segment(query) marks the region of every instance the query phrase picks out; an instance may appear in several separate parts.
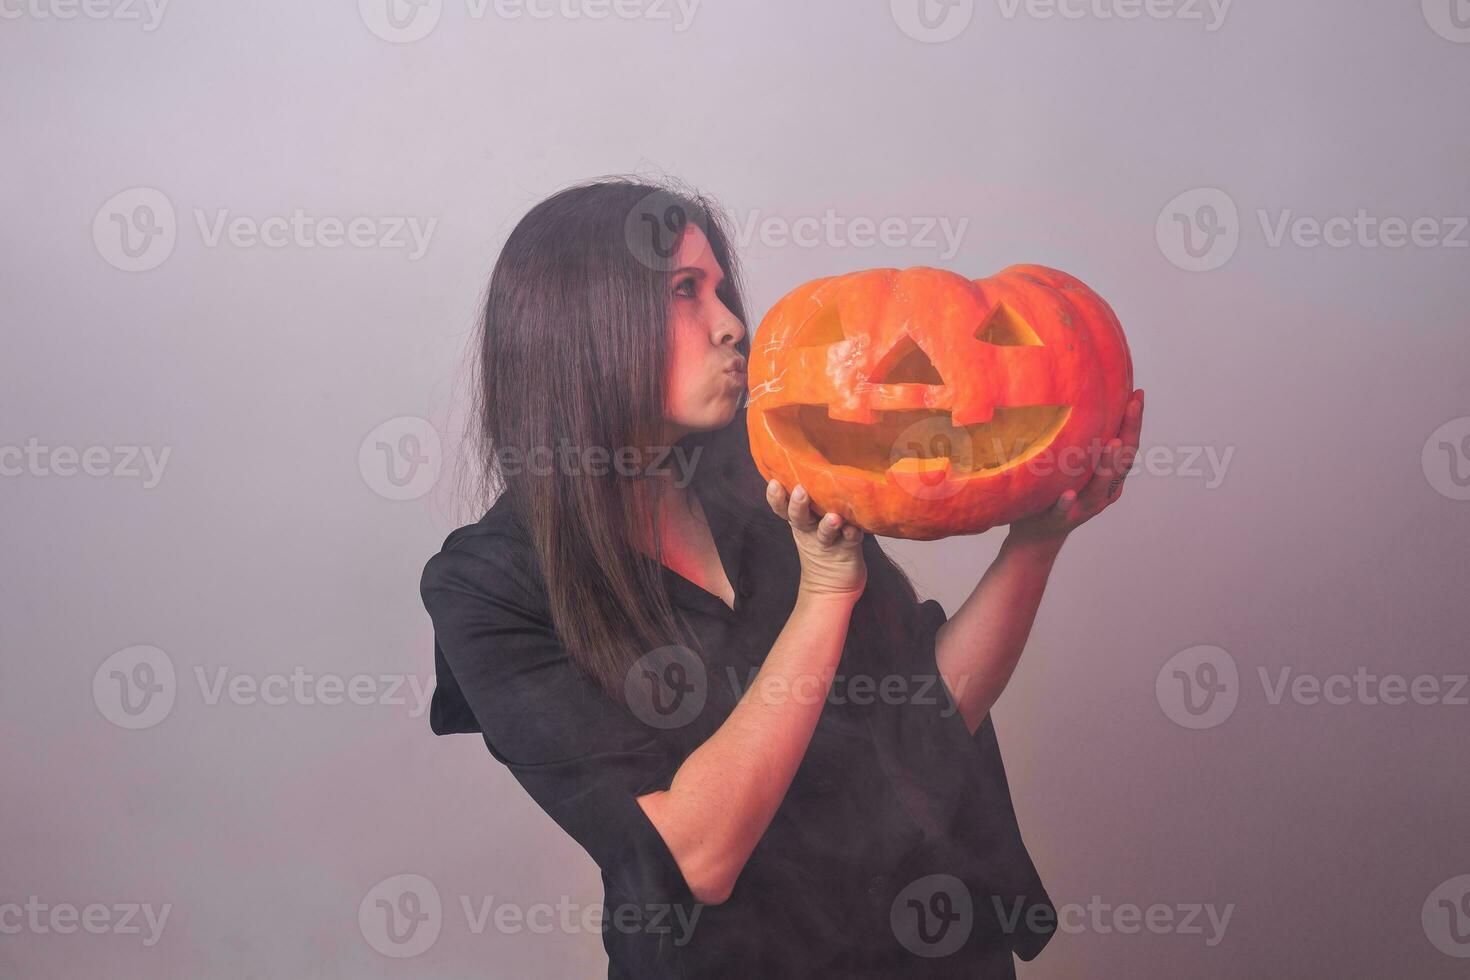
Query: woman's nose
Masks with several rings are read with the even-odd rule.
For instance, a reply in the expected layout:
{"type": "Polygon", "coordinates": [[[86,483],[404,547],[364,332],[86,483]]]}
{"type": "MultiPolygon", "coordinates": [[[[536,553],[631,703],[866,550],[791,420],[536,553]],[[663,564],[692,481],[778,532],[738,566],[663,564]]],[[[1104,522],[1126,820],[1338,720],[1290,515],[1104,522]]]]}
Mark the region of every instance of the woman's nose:
{"type": "Polygon", "coordinates": [[[735,316],[727,312],[725,316],[720,320],[714,332],[714,339],[717,346],[727,343],[739,343],[744,336],[745,330],[743,323],[735,316]]]}

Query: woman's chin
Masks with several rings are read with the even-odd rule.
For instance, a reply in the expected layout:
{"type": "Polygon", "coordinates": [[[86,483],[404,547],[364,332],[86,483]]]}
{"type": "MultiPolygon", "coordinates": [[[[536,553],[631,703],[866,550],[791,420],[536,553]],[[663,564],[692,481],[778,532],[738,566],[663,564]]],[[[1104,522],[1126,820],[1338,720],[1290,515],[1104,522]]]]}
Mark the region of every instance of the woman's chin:
{"type": "Polygon", "coordinates": [[[711,402],[702,411],[686,415],[673,422],[674,428],[683,435],[715,431],[726,427],[731,424],[739,412],[742,402],[743,391],[736,391],[711,402]]]}

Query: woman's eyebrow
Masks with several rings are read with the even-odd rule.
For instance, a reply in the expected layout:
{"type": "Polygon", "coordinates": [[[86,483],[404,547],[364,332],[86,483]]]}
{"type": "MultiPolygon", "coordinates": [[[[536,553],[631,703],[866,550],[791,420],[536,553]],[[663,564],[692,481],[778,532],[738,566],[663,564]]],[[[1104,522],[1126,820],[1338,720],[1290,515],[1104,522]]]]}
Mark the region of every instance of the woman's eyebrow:
{"type": "MultiPolygon", "coordinates": [[[[676,269],[672,274],[675,277],[687,274],[693,275],[702,279],[707,276],[706,271],[700,267],[692,266],[687,266],[676,269]]],[[[716,288],[724,283],[725,278],[722,272],[720,277],[717,281],[716,288]]]]}

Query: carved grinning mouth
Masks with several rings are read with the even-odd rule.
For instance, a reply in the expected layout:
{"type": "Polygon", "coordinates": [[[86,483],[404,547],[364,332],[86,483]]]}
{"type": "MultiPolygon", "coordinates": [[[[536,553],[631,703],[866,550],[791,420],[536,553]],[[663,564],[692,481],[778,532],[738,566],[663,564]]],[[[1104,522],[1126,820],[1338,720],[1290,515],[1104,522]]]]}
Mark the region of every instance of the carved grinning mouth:
{"type": "Polygon", "coordinates": [[[913,472],[943,468],[945,459],[952,477],[995,473],[1024,460],[1033,450],[1049,445],[1070,415],[1070,406],[1044,405],[995,408],[991,421],[958,427],[952,425],[950,412],[932,409],[879,412],[875,424],[831,420],[824,405],[787,405],[770,410],[767,415],[774,434],[787,449],[811,449],[833,464],[880,474],[896,466],[913,472]]]}

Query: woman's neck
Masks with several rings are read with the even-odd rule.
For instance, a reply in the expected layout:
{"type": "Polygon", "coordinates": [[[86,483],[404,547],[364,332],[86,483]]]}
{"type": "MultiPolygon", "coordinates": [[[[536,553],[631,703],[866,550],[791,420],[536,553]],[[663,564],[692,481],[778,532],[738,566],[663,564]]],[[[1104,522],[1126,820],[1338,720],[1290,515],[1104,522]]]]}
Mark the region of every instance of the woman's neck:
{"type": "MultiPolygon", "coordinates": [[[[651,515],[657,511],[657,525],[663,536],[663,551],[669,549],[671,539],[676,540],[682,537],[682,529],[702,519],[702,508],[692,485],[675,480],[672,474],[661,474],[647,477],[639,482],[639,492],[644,494],[651,515]]],[[[652,527],[645,529],[645,546],[650,549],[654,547],[652,527]]]]}

